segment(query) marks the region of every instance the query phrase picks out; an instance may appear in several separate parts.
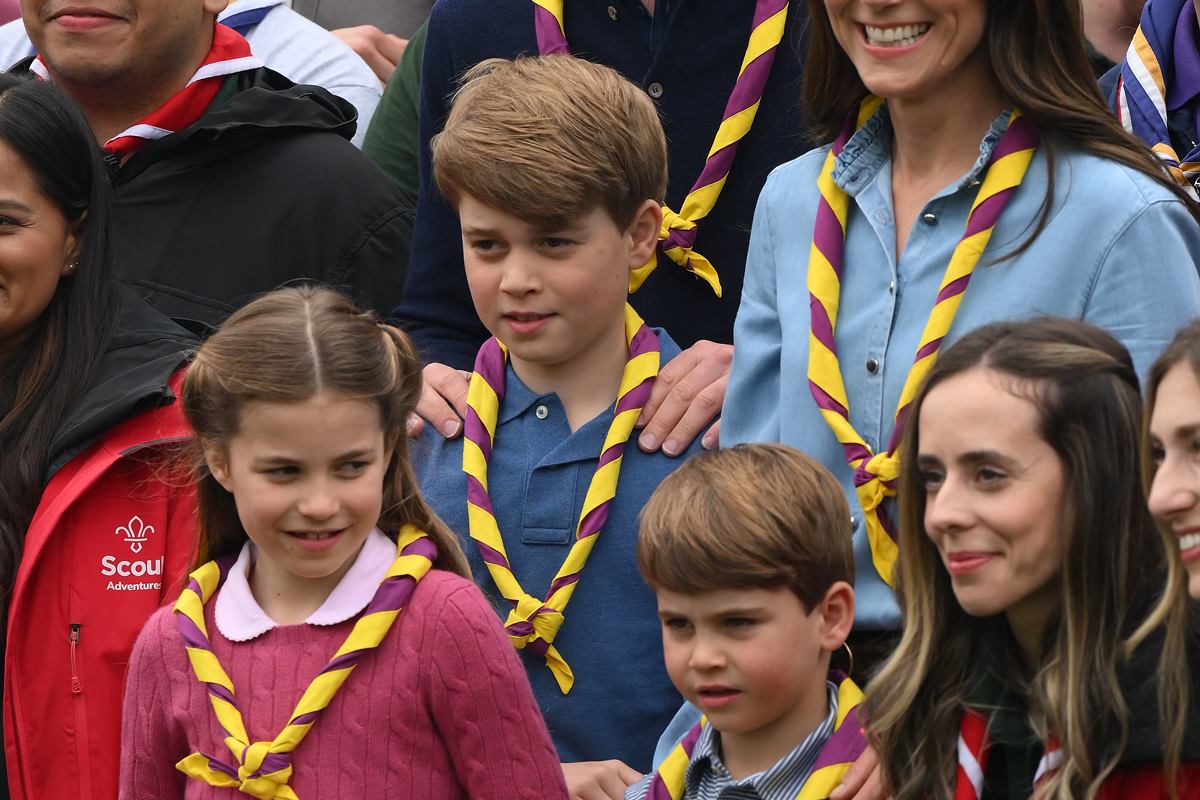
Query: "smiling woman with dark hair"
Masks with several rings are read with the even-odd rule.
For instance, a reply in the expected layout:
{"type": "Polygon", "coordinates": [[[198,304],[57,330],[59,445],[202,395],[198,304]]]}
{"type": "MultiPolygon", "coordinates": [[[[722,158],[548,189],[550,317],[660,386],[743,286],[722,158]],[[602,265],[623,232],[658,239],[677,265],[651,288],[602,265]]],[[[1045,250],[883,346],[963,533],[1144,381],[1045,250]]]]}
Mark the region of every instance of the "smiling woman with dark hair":
{"type": "Polygon", "coordinates": [[[1196,678],[1200,644],[1189,630],[1189,606],[1177,541],[1154,524],[1140,476],[1141,397],[1132,359],[1114,338],[1097,328],[1077,321],[1049,318],[979,327],[946,350],[913,401],[901,453],[899,595],[905,623],[901,644],[867,691],[867,733],[880,755],[884,777],[896,800],[947,800],[951,798],[1069,800],[1131,800],[1200,797],[1200,730],[1196,678]]]}
{"type": "Polygon", "coordinates": [[[0,608],[4,610],[3,730],[9,789],[17,797],[107,798],[115,796],[123,668],[142,623],[172,592],[171,580],[185,567],[194,546],[191,492],[164,479],[165,443],[187,437],[170,384],[194,345],[188,335],[115,283],[109,234],[112,201],[104,164],[82,114],[67,96],[52,85],[0,74],[0,608]]]}

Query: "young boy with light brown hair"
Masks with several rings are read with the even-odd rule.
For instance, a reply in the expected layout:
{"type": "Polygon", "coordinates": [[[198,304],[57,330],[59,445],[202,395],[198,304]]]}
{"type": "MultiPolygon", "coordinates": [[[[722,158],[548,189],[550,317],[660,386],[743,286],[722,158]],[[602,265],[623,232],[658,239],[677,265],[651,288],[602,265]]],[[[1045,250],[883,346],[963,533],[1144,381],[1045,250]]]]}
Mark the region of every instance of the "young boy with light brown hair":
{"type": "Polygon", "coordinates": [[[660,484],[643,511],[637,549],[639,569],[656,593],[666,667],[674,684],[705,716],[686,733],[658,770],[627,790],[626,800],[665,797],[689,799],[715,797],[728,790],[769,800],[827,797],[865,745],[856,713],[861,693],[847,675],[831,667],[832,655],[843,648],[854,614],[852,533],[848,506],[838,481],[816,461],[787,446],[756,443],[696,456],[660,484]]]}
{"type": "Polygon", "coordinates": [[[633,569],[638,514],[656,486],[682,461],[642,451],[629,439],[660,368],[680,352],[666,332],[644,324],[627,300],[653,267],[667,177],[666,143],[654,104],[643,91],[609,68],[567,56],[486,61],[468,72],[443,129],[431,142],[435,180],[460,217],[467,283],[479,318],[494,336],[477,353],[462,439],[450,441],[428,430],[417,447],[422,494],[463,540],[477,581],[494,602],[510,639],[519,651],[563,764],[572,796],[619,798],[649,767],[654,741],[682,702],[664,669],[654,595],[633,569]]]}

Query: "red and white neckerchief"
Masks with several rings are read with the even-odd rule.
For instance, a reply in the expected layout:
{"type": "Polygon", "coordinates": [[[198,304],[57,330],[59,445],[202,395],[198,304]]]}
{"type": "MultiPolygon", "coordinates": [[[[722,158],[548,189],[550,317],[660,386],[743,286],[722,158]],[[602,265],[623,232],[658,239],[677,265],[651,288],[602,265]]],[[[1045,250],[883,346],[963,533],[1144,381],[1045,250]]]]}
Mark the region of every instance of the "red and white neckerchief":
{"type": "MultiPolygon", "coordinates": [[[[104,150],[124,160],[147,142],[163,138],[192,124],[202,116],[212,103],[220,89],[225,76],[262,67],[264,63],[252,54],[250,46],[244,37],[225,25],[215,24],[212,48],[196,72],[185,86],[165,103],[142,120],[106,142],[103,146],[104,150]]],[[[42,80],[50,80],[49,73],[39,54],[29,68],[42,80]]]]}
{"type": "MultiPolygon", "coordinates": [[[[969,708],[964,711],[960,725],[960,734],[957,742],[958,762],[954,800],[979,800],[983,795],[984,779],[990,746],[987,734],[988,716],[969,708]]],[[[1060,765],[1063,757],[1061,746],[1057,738],[1051,736],[1036,769],[1032,787],[1035,791],[1060,765]]]]}

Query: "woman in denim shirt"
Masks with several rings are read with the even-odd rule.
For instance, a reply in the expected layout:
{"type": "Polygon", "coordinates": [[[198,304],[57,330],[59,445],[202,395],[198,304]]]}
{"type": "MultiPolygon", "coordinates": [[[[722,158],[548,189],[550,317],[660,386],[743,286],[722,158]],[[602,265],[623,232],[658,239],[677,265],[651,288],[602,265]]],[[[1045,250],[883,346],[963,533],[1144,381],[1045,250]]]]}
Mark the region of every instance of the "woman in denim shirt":
{"type": "MultiPolygon", "coordinates": [[[[887,451],[902,390],[947,269],[995,150],[1018,107],[1033,131],[1036,152],[1001,212],[946,335],[946,343],[989,321],[1053,315],[1084,319],[1111,331],[1131,352],[1141,375],[1180,325],[1200,313],[1200,230],[1194,208],[1147,150],[1109,115],[1092,81],[1079,29],[1079,0],[809,0],[811,24],[804,102],[818,131],[831,141],[869,93],[885,100],[850,137],[834,164],[831,182],[849,197],[835,341],[850,423],[871,452],[887,451]]],[[[735,357],[723,415],[722,444],[779,440],[813,455],[840,477],[851,501],[858,577],[857,638],[898,628],[898,613],[890,588],[878,571],[845,450],[818,406],[809,382],[810,316],[809,263],[821,194],[816,186],[830,148],[828,144],[774,170],[761,193],[753,227],[743,297],[735,327],[735,357]]]]}

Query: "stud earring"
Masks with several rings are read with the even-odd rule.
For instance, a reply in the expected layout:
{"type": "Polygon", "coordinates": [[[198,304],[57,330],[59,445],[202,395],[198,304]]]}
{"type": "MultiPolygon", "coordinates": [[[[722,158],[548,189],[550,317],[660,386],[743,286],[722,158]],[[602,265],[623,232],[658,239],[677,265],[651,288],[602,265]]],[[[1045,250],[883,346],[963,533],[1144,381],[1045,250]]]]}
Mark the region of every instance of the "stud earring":
{"type": "Polygon", "coordinates": [[[73,274],[78,267],[78,262],[76,261],[68,265],[65,271],[67,275],[68,274],[73,274]]]}

